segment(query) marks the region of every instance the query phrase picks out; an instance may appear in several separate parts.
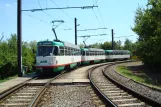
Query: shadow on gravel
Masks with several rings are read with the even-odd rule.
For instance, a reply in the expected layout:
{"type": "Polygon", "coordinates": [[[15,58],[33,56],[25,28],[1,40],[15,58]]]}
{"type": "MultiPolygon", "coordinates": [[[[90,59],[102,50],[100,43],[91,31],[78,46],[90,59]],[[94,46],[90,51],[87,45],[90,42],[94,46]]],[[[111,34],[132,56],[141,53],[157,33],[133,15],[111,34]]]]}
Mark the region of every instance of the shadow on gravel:
{"type": "Polygon", "coordinates": [[[143,65],[136,65],[134,66],[130,65],[132,66],[127,66],[127,67],[131,72],[132,70],[132,73],[141,77],[144,78],[146,83],[150,83],[158,86],[160,85],[161,87],[161,72],[157,72],[155,68],[155,70],[153,69],[154,70],[147,68],[149,67],[147,67],[143,65]]]}

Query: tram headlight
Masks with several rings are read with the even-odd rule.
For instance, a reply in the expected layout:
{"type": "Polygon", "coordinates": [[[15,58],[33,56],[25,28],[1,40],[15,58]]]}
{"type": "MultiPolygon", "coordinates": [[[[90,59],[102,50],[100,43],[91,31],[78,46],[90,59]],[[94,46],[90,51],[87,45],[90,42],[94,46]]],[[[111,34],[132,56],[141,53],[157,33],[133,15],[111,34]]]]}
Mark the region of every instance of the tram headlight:
{"type": "Polygon", "coordinates": [[[52,65],[53,63],[53,61],[51,61],[50,60],[49,65],[52,65]]]}

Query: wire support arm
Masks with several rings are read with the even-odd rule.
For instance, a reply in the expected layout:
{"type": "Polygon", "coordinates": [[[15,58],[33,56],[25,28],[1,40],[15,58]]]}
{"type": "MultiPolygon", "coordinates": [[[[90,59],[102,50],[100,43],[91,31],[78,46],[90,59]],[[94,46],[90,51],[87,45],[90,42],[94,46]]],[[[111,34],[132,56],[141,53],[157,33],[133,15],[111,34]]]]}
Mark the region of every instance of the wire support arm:
{"type": "Polygon", "coordinates": [[[99,7],[97,6],[82,6],[78,7],[68,7],[54,8],[47,8],[35,9],[31,9],[21,10],[24,11],[29,11],[33,12],[38,11],[48,10],[57,9],[70,9],[77,8],[84,9],[88,9],[96,7],[99,7]]]}

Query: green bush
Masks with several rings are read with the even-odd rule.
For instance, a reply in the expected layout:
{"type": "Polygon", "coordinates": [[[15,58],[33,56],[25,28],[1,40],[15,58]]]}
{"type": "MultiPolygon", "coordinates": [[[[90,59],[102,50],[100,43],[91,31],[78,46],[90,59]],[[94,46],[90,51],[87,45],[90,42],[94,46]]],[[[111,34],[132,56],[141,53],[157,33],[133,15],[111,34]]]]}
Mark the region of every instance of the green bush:
{"type": "MultiPolygon", "coordinates": [[[[0,43],[0,79],[2,79],[6,78],[10,76],[16,75],[18,70],[17,57],[17,38],[16,34],[11,34],[11,37],[7,40],[0,43]]],[[[34,65],[35,61],[35,57],[36,53],[34,53],[33,52],[33,48],[35,51],[36,52],[36,41],[34,41],[29,43],[25,42],[22,42],[22,63],[23,65],[28,67],[28,70],[33,70],[34,65]]]]}

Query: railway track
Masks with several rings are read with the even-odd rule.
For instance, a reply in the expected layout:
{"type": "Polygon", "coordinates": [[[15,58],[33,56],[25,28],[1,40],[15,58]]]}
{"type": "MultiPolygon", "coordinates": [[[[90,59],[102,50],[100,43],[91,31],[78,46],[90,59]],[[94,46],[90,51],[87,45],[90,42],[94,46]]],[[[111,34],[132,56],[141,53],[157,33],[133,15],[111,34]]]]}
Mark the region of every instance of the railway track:
{"type": "Polygon", "coordinates": [[[107,64],[109,65],[105,65],[98,67],[94,67],[93,70],[92,68],[90,73],[89,71],[89,78],[91,82],[91,83],[96,91],[106,104],[107,105],[113,107],[132,107],[130,106],[134,107],[157,106],[155,107],[161,106],[160,104],[154,101],[151,100],[153,99],[150,99],[144,96],[138,95],[137,93],[130,91],[131,90],[127,88],[122,85],[121,85],[111,78],[112,77],[107,78],[103,72],[103,70],[109,66],[113,65],[111,64],[107,64]]]}
{"type": "MultiPolygon", "coordinates": [[[[31,107],[36,106],[36,104],[39,99],[39,98],[50,84],[54,79],[58,78],[61,74],[53,78],[48,80],[49,81],[44,84],[46,85],[36,85],[28,84],[29,80],[23,83],[13,89],[12,89],[7,92],[3,94],[5,95],[1,95],[0,104],[1,107],[15,106],[18,107],[18,106],[23,107],[21,106],[26,107],[31,107]]],[[[30,81],[35,80],[38,78],[34,78],[36,79],[31,79],[30,81]]]]}
{"type": "MultiPolygon", "coordinates": [[[[31,107],[40,106],[36,104],[39,102],[37,101],[41,101],[41,97],[43,100],[49,97],[45,95],[52,92],[55,92],[55,86],[57,90],[57,87],[61,89],[59,91],[67,89],[66,91],[68,91],[67,87],[71,88],[71,89],[71,90],[75,90],[75,87],[77,90],[84,91],[84,94],[79,94],[82,92],[74,93],[82,96],[79,97],[85,96],[84,97],[87,99],[89,99],[90,96],[87,97],[86,94],[87,90],[86,90],[89,85],[89,84],[80,83],[80,85],[77,81],[72,84],[67,84],[63,82],[61,85],[61,82],[58,86],[54,84],[56,83],[50,83],[54,80],[55,80],[60,77],[69,79],[74,78],[78,78],[78,76],[77,75],[73,75],[68,77],[65,75],[68,74],[70,75],[72,71],[70,72],[64,73],[57,76],[53,78],[48,80],[48,82],[41,82],[44,80],[37,80],[37,78],[31,80],[23,83],[15,87],[15,88],[8,91],[2,95],[0,97],[0,107],[7,107],[11,106],[22,107],[31,107]],[[37,81],[36,83],[32,82],[34,81],[32,80],[37,81]],[[38,81],[41,81],[40,84],[38,81]],[[74,84],[77,83],[79,84],[74,84]],[[70,87],[74,87],[72,88],[70,87]]],[[[86,72],[86,69],[91,68],[87,66],[86,67],[82,67],[78,68],[78,71],[81,71],[82,68],[87,68],[83,70],[86,72]]],[[[81,99],[84,101],[82,101],[83,103],[79,102],[81,103],[80,105],[85,105],[86,103],[85,99],[81,99]]],[[[83,79],[87,77],[86,75],[85,77],[83,73],[83,79]]],[[[73,96],[74,97],[70,99],[74,99],[76,98],[73,96]]],[[[63,100],[62,103],[63,104],[65,104],[63,100]]],[[[78,73],[81,75],[82,75],[82,73],[78,73]]],[[[80,78],[77,80],[80,81],[80,78]]],[[[79,99],[76,99],[77,100],[79,101],[79,99]]],[[[92,104],[90,101],[89,102],[92,104]]],[[[92,66],[94,66],[93,64],[92,66]]],[[[79,105],[79,103],[77,104],[79,105]]],[[[50,97],[50,94],[49,95],[50,97]]]]}
{"type": "MultiPolygon", "coordinates": [[[[65,73],[57,76],[51,79],[48,79],[47,82],[43,82],[43,84],[35,84],[31,82],[25,84],[20,87],[14,92],[1,100],[0,101],[0,106],[2,107],[15,106],[23,106],[33,107],[38,106],[36,107],[47,106],[68,106],[72,107],[79,106],[90,106],[88,107],[99,106],[104,107],[108,105],[109,106],[118,106],[122,107],[133,106],[149,106],[150,104],[146,102],[146,101],[133,96],[135,94],[130,92],[123,88],[123,86],[121,87],[115,83],[112,82],[105,77],[102,71],[103,70],[108,66],[109,66],[116,63],[105,63],[103,64],[93,65],[79,68],[70,72],[65,73]],[[87,78],[88,78],[88,72],[89,72],[90,81],[87,78]],[[91,80],[92,85],[89,85],[91,80]],[[97,93],[95,93],[95,89],[97,90],[97,93]],[[95,88],[91,88],[94,86],[95,88]],[[99,95],[96,94],[99,93],[99,95]]],[[[117,63],[121,63],[122,62],[117,62],[117,63]]]]}

